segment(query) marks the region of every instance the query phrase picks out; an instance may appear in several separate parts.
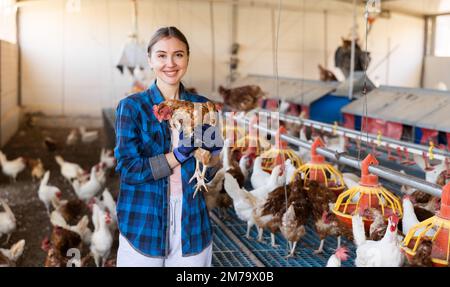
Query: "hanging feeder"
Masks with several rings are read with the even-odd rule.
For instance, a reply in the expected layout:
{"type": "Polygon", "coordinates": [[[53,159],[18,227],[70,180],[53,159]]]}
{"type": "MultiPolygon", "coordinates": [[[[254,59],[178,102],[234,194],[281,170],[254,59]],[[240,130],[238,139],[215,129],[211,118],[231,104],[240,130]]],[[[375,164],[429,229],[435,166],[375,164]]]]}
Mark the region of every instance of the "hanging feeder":
{"type": "Polygon", "coordinates": [[[332,211],[338,218],[342,222],[350,228],[352,227],[352,216],[358,212],[358,214],[362,215],[366,231],[368,231],[373,221],[373,213],[370,209],[378,209],[386,221],[391,215],[395,214],[400,218],[402,218],[403,213],[400,201],[395,195],[380,185],[378,181],[378,176],[368,173],[369,165],[379,165],[377,160],[371,153],[361,162],[361,179],[358,186],[349,189],[339,195],[332,211]]]}
{"type": "Polygon", "coordinates": [[[323,142],[319,137],[316,138],[311,147],[311,161],[299,167],[296,172],[294,176],[300,173],[305,180],[304,187],[308,190],[310,181],[316,181],[320,183],[325,185],[328,189],[334,192],[337,196],[344,191],[345,187],[344,181],[341,173],[329,163],[325,161],[324,157],[316,152],[317,147],[325,147],[323,142]]]}
{"type": "Polygon", "coordinates": [[[293,150],[288,147],[286,142],[281,140],[280,134],[286,134],[286,128],[283,126],[281,126],[278,131],[275,137],[275,146],[261,155],[262,161],[262,166],[263,170],[270,173],[275,166],[279,165],[283,165],[287,159],[290,159],[292,164],[297,168],[299,168],[303,164],[300,158],[293,150]]]}
{"type": "Polygon", "coordinates": [[[441,203],[441,208],[436,214],[436,215],[426,220],[419,223],[410,229],[401,245],[401,247],[405,252],[407,258],[411,263],[411,259],[415,256],[417,249],[424,238],[433,240],[432,241],[431,261],[435,267],[448,267],[450,262],[449,260],[450,254],[450,182],[442,188],[441,203]],[[432,229],[436,230],[435,234],[431,237],[426,236],[426,233],[432,229]]]}
{"type": "Polygon", "coordinates": [[[232,150],[232,152],[238,151],[242,154],[246,154],[254,159],[256,157],[261,155],[264,151],[269,150],[271,146],[270,142],[264,139],[259,135],[259,131],[253,125],[258,123],[258,119],[255,115],[250,122],[249,127],[249,133],[243,137],[236,139],[236,144],[232,150]]]}

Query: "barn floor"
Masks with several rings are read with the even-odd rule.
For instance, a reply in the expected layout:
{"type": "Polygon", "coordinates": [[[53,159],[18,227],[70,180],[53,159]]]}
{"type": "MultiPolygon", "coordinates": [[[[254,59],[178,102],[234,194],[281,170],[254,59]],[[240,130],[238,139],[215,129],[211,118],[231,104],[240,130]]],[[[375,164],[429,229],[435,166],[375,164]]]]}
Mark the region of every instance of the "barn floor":
{"type": "MultiPolygon", "coordinates": [[[[5,236],[0,239],[0,248],[8,248],[14,243],[22,239],[26,241],[24,253],[17,266],[43,266],[47,254],[40,248],[42,240],[51,233],[51,224],[44,205],[39,199],[37,193],[39,182],[32,180],[30,167],[19,174],[15,183],[2,173],[0,175],[0,197],[6,199],[17,219],[17,230],[12,234],[9,244],[3,244],[5,236]]],[[[103,131],[99,129],[100,139],[90,144],[84,144],[80,142],[75,147],[60,148],[53,152],[48,151],[44,144],[44,137],[49,136],[58,142],[63,147],[70,129],[64,128],[47,128],[23,126],[2,149],[9,160],[21,156],[41,159],[46,170],[50,170],[50,177],[49,184],[59,187],[63,193],[63,198],[75,198],[76,196],[71,185],[66,181],[60,173],[58,165],[54,159],[55,155],[59,154],[66,160],[80,164],[82,168],[88,170],[100,161],[100,152],[105,140],[103,131]]],[[[115,197],[117,196],[119,183],[117,175],[109,175],[107,179],[106,186],[115,197]]],[[[116,239],[110,258],[115,258],[118,243],[116,239]]]]}

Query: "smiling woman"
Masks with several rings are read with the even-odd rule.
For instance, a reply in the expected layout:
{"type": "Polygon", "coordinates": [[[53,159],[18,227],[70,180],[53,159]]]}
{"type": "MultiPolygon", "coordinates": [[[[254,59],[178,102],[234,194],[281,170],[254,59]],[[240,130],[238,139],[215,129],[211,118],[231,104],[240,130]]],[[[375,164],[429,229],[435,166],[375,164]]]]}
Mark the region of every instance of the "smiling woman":
{"type": "MultiPolygon", "coordinates": [[[[119,103],[116,113],[116,141],[115,156],[117,160],[116,171],[120,172],[120,190],[117,207],[118,221],[120,233],[117,266],[176,266],[205,267],[211,265],[212,253],[212,230],[205,199],[202,193],[193,198],[194,188],[196,181],[190,181],[195,172],[195,162],[193,155],[197,148],[193,144],[194,137],[184,139],[182,132],[170,128],[166,120],[159,122],[152,111],[154,106],[168,100],[179,100],[202,103],[207,102],[206,98],[186,91],[181,81],[187,70],[189,59],[189,45],[184,35],[176,27],[164,27],[155,32],[148,46],[148,61],[157,78],[148,90],[128,96],[119,103]]],[[[203,142],[211,151],[219,148],[207,138],[202,136],[203,142]]]]}

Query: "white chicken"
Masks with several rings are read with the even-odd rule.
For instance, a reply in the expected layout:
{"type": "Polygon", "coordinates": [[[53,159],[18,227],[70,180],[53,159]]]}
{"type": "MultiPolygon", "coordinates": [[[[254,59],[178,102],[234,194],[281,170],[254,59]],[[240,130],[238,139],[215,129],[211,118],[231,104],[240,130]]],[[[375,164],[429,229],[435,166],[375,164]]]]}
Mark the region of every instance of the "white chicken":
{"type": "Polygon", "coordinates": [[[344,246],[340,246],[333,255],[331,255],[327,262],[326,267],[341,267],[341,264],[342,262],[347,260],[349,256],[348,253],[348,248],[344,246]]]}
{"type": "Polygon", "coordinates": [[[250,229],[255,223],[255,219],[253,215],[253,209],[259,206],[263,206],[265,201],[267,200],[268,194],[277,188],[284,185],[286,180],[285,172],[280,176],[281,166],[277,166],[273,169],[268,181],[265,185],[250,191],[240,188],[237,180],[227,173],[225,173],[225,180],[224,184],[225,190],[233,200],[233,204],[238,217],[242,220],[247,222],[247,238],[249,238],[250,229]]]}
{"type": "MultiPolygon", "coordinates": [[[[311,160],[311,154],[310,150],[299,146],[298,149],[297,153],[303,162],[307,162],[311,160]]],[[[308,140],[306,135],[305,128],[306,127],[302,127],[300,130],[300,139],[306,142],[311,143],[312,143],[312,140],[308,140]]]]}
{"type": "Polygon", "coordinates": [[[59,211],[56,210],[51,213],[50,220],[53,226],[58,226],[76,233],[80,236],[84,244],[88,245],[91,244],[92,232],[89,228],[88,226],[89,222],[89,219],[87,215],[83,216],[80,220],[76,225],[68,225],[66,221],[59,211]]]}
{"type": "Polygon", "coordinates": [[[15,183],[17,175],[21,172],[26,168],[26,161],[24,157],[19,157],[13,160],[9,161],[8,161],[6,156],[1,150],[0,153],[0,161],[2,168],[3,173],[7,176],[10,177],[15,183]]]}
{"type": "MultiPolygon", "coordinates": [[[[410,197],[409,195],[405,195],[403,198],[402,202],[403,206],[403,212],[404,212],[402,220],[402,231],[405,236],[407,235],[411,228],[412,228],[419,223],[420,223],[414,211],[414,207],[410,197]]],[[[424,236],[433,237],[436,231],[435,230],[431,228],[431,229],[427,230],[424,236]]],[[[425,229],[421,229],[417,230],[414,235],[414,236],[418,236],[425,229]]]]}
{"type": "Polygon", "coordinates": [[[111,217],[111,222],[109,226],[111,230],[111,233],[115,231],[117,227],[117,220],[116,203],[113,197],[107,188],[105,188],[100,198],[99,199],[94,197],[95,202],[104,212],[108,211],[111,217]]]}
{"type": "Polygon", "coordinates": [[[46,208],[48,216],[49,214],[50,216],[50,205],[53,199],[56,198],[60,199],[62,195],[62,194],[61,190],[57,187],[49,185],[48,184],[49,179],[50,175],[50,171],[46,171],[40,183],[38,191],[38,195],[39,199],[43,202],[46,208]]]}
{"type": "Polygon", "coordinates": [[[224,188],[227,193],[233,200],[233,205],[236,213],[239,219],[243,221],[247,222],[247,230],[246,235],[247,239],[250,239],[250,231],[252,227],[255,223],[253,220],[252,212],[257,200],[255,196],[243,189],[239,188],[239,185],[237,181],[233,176],[228,173],[225,173],[224,188]]]}
{"type": "Polygon", "coordinates": [[[297,169],[292,163],[293,162],[289,159],[288,158],[285,162],[286,176],[286,184],[290,184],[293,179],[293,177],[297,169]]]}
{"type": "Polygon", "coordinates": [[[114,167],[116,163],[116,160],[113,154],[112,150],[108,150],[103,148],[101,149],[100,162],[100,163],[104,163],[106,169],[110,169],[114,167]]]}
{"type": "Polygon", "coordinates": [[[70,182],[73,180],[83,176],[86,172],[86,171],[81,168],[81,166],[75,163],[72,163],[64,160],[61,156],[58,155],[54,157],[56,161],[59,165],[61,174],[70,182]]]}
{"type": "Polygon", "coordinates": [[[262,159],[259,155],[254,161],[253,168],[253,172],[250,179],[251,179],[251,183],[253,188],[256,189],[265,185],[270,178],[271,175],[263,170],[262,167],[262,159]]]}
{"type": "Polygon", "coordinates": [[[250,159],[247,155],[243,155],[240,159],[239,162],[239,166],[242,173],[244,177],[244,181],[247,181],[249,173],[249,163],[250,159]]]}
{"type": "Polygon", "coordinates": [[[24,249],[25,244],[25,240],[23,239],[16,243],[10,248],[8,249],[0,248],[0,267],[15,267],[16,265],[17,260],[22,256],[24,249]]]}
{"type": "Polygon", "coordinates": [[[397,236],[397,229],[398,217],[394,215],[389,218],[388,223],[388,227],[383,238],[379,241],[366,240],[363,220],[361,216],[357,214],[352,217],[352,227],[355,244],[357,245],[355,264],[358,267],[399,267],[403,265],[404,257],[400,248],[400,243],[397,236]]]}
{"type": "Polygon", "coordinates": [[[109,256],[111,247],[112,247],[113,239],[111,232],[108,227],[111,220],[109,212],[105,212],[101,210],[97,204],[93,204],[93,212],[92,219],[95,229],[92,235],[92,239],[91,243],[90,250],[94,258],[96,266],[101,266],[103,267],[106,261],[109,256]]]}
{"type": "Polygon", "coordinates": [[[82,185],[79,180],[75,180],[71,183],[78,198],[87,202],[102,190],[105,180],[105,175],[103,169],[99,168],[99,165],[94,165],[91,169],[89,180],[82,185]]]}
{"type": "Polygon", "coordinates": [[[66,140],[66,144],[67,146],[71,146],[76,144],[79,138],[78,130],[76,129],[72,129],[68,136],[67,136],[66,140]]]}
{"type": "Polygon", "coordinates": [[[2,199],[0,199],[0,202],[4,210],[4,212],[0,212],[0,237],[4,236],[2,235],[7,235],[7,239],[6,239],[5,243],[8,243],[12,232],[16,230],[16,219],[14,214],[8,204],[2,199]]]}
{"type": "Polygon", "coordinates": [[[78,128],[81,136],[81,141],[84,143],[90,143],[98,139],[98,131],[94,130],[92,131],[88,131],[87,132],[86,127],[82,126],[78,128]]]}

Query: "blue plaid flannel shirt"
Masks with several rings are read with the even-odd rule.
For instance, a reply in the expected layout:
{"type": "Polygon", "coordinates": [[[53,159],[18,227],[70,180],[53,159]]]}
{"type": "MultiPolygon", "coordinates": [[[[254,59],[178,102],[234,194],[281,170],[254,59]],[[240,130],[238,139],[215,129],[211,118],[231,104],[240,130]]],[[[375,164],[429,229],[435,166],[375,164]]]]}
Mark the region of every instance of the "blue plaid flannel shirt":
{"type": "MultiPolygon", "coordinates": [[[[152,106],[165,100],[156,85],[156,80],[147,90],[128,96],[119,102],[116,112],[116,146],[114,151],[117,162],[116,172],[120,172],[120,191],[117,205],[118,225],[121,233],[138,252],[147,256],[154,257],[166,258],[169,252],[169,228],[170,224],[169,207],[169,181],[170,169],[168,174],[162,174],[160,170],[168,168],[168,163],[162,155],[171,151],[171,133],[167,121],[158,122],[152,111],[152,106]]],[[[212,243],[212,229],[205,200],[202,191],[193,198],[195,180],[189,184],[189,180],[193,175],[195,167],[195,159],[191,158],[181,165],[181,171],[183,192],[181,234],[183,256],[195,255],[201,252],[212,243]]],[[[186,92],[182,84],[180,84],[180,99],[195,102],[204,102],[208,100],[204,97],[186,92]]]]}

